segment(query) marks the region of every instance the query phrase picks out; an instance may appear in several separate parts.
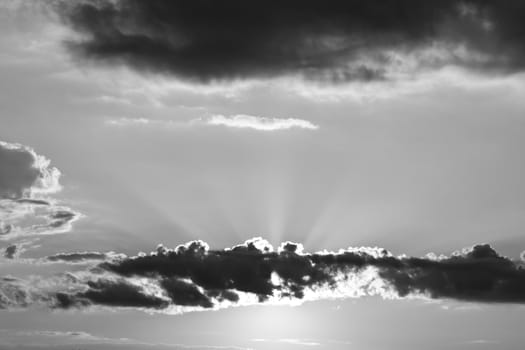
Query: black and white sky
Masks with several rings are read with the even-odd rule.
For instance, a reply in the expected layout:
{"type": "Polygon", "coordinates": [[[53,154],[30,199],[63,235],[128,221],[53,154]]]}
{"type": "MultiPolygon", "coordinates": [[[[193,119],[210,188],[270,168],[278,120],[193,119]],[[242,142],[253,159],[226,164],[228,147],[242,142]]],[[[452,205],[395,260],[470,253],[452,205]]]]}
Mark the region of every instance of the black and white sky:
{"type": "Polygon", "coordinates": [[[0,350],[205,349],[522,349],[525,318],[525,40],[525,0],[284,0],[280,1],[204,0],[0,0],[0,350]]]}

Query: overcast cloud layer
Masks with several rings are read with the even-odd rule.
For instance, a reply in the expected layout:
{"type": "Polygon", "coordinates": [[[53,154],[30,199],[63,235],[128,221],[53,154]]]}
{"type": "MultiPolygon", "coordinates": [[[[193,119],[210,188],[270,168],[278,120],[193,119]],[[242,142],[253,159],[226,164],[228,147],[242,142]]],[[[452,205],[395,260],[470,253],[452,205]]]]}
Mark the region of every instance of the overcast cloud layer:
{"type": "Polygon", "coordinates": [[[478,70],[510,72],[524,69],[525,45],[522,39],[525,33],[525,2],[518,0],[497,1],[481,0],[425,0],[344,0],[310,1],[288,0],[278,2],[229,0],[219,2],[202,0],[190,1],[137,0],[97,1],[64,1],[57,7],[62,19],[82,36],[69,41],[68,46],[76,56],[102,63],[123,64],[142,71],[169,73],[185,79],[203,81],[298,74],[306,77],[325,81],[378,80],[393,78],[397,73],[414,73],[422,69],[431,69],[450,64],[458,65],[478,70]]]}
{"type": "Polygon", "coordinates": [[[195,241],[170,249],[159,246],[156,252],[129,257],[112,253],[105,254],[93,252],[58,254],[47,258],[49,263],[84,263],[88,268],[72,273],[67,273],[48,279],[34,277],[28,281],[6,276],[0,282],[0,306],[4,308],[26,307],[35,304],[43,304],[53,308],[82,308],[94,305],[109,307],[128,307],[172,313],[263,303],[280,303],[287,304],[310,300],[357,297],[377,295],[387,298],[413,297],[439,299],[453,299],[472,302],[505,303],[525,303],[525,270],[522,263],[513,261],[500,255],[488,245],[478,245],[447,257],[430,255],[423,258],[396,257],[381,248],[351,248],[334,252],[304,253],[301,244],[287,242],[282,244],[276,252],[264,239],[256,238],[231,248],[222,250],[211,250],[203,241],[195,241]]]}

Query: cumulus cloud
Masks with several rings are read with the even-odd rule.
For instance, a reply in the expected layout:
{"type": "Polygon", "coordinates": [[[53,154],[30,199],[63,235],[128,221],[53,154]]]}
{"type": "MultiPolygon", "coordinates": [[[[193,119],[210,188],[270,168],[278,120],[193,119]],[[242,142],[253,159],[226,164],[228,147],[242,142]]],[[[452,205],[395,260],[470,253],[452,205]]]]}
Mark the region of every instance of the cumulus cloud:
{"type": "Polygon", "coordinates": [[[35,153],[34,149],[19,144],[9,143],[0,141],[0,180],[0,199],[20,199],[39,194],[47,194],[54,193],[60,190],[59,180],[60,172],[56,167],[50,167],[50,161],[46,158],[35,153]]]}
{"type": "Polygon", "coordinates": [[[50,166],[50,160],[36,153],[32,148],[19,144],[0,141],[0,239],[12,239],[13,237],[60,233],[69,231],[73,222],[81,216],[67,206],[60,205],[49,196],[61,190],[59,181],[61,174],[57,168],[50,166]]]}
{"type": "MultiPolygon", "coordinates": [[[[300,303],[304,301],[339,298],[354,298],[376,295],[386,298],[417,298],[450,299],[472,302],[501,303],[525,303],[525,270],[522,264],[500,255],[489,245],[478,245],[446,257],[429,255],[422,258],[395,256],[381,248],[349,248],[334,252],[305,253],[299,243],[285,242],[276,250],[265,240],[257,238],[233,247],[221,250],[213,250],[203,241],[193,241],[170,250],[160,245],[155,252],[133,256],[115,255],[88,269],[56,276],[54,280],[34,278],[28,281],[12,278],[0,279],[0,307],[24,307],[34,303],[56,308],[83,308],[91,306],[116,307],[129,307],[158,312],[175,313],[263,303],[282,304],[300,303]]],[[[92,253],[75,253],[82,259],[92,253]]],[[[48,259],[57,261],[70,259],[63,255],[61,259],[48,259]]]]}
{"type": "Polygon", "coordinates": [[[432,0],[423,2],[416,0],[388,1],[380,0],[342,0],[312,1],[288,0],[276,2],[229,0],[218,2],[209,1],[159,0],[150,1],[130,0],[60,1],[57,10],[63,20],[80,35],[68,42],[69,49],[78,57],[102,63],[126,65],[140,71],[168,73],[184,79],[203,82],[289,75],[299,75],[322,81],[377,80],[390,79],[401,65],[413,72],[421,68],[432,69],[451,64],[481,70],[510,72],[524,69],[525,46],[523,42],[525,6],[522,0],[509,0],[502,2],[486,0],[432,0]]]}

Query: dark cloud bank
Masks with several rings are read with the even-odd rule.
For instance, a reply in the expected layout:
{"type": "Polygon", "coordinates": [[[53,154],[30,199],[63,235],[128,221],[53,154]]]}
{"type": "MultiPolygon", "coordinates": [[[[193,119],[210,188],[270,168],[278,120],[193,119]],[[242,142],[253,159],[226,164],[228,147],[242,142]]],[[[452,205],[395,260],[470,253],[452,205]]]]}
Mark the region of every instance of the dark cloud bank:
{"type": "MultiPolygon", "coordinates": [[[[395,257],[385,250],[365,248],[342,250],[338,252],[303,253],[301,245],[287,242],[276,251],[264,240],[254,239],[229,249],[211,251],[203,241],[195,241],[170,249],[159,246],[156,252],[130,257],[110,255],[80,276],[70,273],[47,295],[27,298],[28,290],[21,292],[21,280],[4,278],[0,283],[0,291],[14,294],[27,305],[29,299],[42,300],[56,308],[82,308],[91,305],[101,305],[109,307],[129,307],[166,312],[180,312],[261,303],[291,303],[299,301],[377,295],[388,298],[418,297],[437,299],[452,299],[471,302],[502,303],[525,303],[525,270],[522,263],[513,261],[500,255],[488,245],[479,245],[447,257],[395,257]]],[[[53,255],[49,260],[65,262],[102,259],[103,253],[85,253],[53,255]]],[[[0,303],[5,307],[15,304],[11,302],[0,303]]]]}
{"type": "Polygon", "coordinates": [[[325,0],[321,1],[289,0],[278,1],[210,0],[100,0],[94,1],[76,0],[59,2],[57,9],[64,21],[82,35],[82,39],[69,41],[68,46],[77,56],[100,62],[125,64],[141,71],[169,73],[185,79],[203,81],[298,74],[310,78],[333,81],[388,79],[394,68],[412,54],[418,68],[434,68],[449,64],[453,64],[492,72],[511,72],[523,70],[525,63],[525,2],[521,0],[494,1],[490,0],[325,0]],[[422,52],[426,48],[440,49],[439,53],[422,52]]]}

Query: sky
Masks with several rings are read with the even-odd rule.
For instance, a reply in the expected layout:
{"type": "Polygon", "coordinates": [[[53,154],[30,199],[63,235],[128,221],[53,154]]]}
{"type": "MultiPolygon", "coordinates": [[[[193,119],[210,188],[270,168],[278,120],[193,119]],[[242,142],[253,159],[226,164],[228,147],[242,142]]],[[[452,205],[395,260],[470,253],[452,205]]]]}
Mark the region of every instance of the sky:
{"type": "Polygon", "coordinates": [[[523,1],[389,0],[260,1],[0,0],[0,327],[0,349],[372,349],[521,349],[525,316],[525,165],[522,154],[525,144],[525,26],[523,1]]]}

